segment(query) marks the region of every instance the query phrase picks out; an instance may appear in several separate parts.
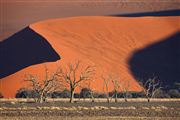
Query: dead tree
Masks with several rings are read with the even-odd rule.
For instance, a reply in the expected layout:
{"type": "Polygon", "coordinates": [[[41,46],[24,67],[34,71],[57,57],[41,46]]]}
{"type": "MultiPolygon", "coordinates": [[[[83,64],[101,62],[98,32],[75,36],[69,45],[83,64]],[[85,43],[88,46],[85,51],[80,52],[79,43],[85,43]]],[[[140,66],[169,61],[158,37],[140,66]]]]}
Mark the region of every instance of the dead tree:
{"type": "Polygon", "coordinates": [[[121,89],[123,96],[123,97],[126,103],[128,101],[127,98],[128,100],[129,90],[129,85],[130,87],[129,81],[124,81],[119,84],[119,85],[121,89]]]}
{"type": "Polygon", "coordinates": [[[144,93],[145,94],[148,101],[149,103],[150,101],[150,99],[154,97],[154,95],[163,87],[160,86],[160,82],[158,81],[156,77],[152,77],[154,78],[149,78],[143,85],[143,82],[140,82],[140,85],[144,93]]]}
{"type": "Polygon", "coordinates": [[[95,72],[95,67],[90,65],[86,67],[84,68],[86,69],[80,69],[80,61],[75,62],[73,65],[72,63],[68,65],[67,69],[64,70],[62,76],[68,85],[70,89],[71,94],[70,101],[72,104],[74,97],[74,92],[77,87],[80,86],[81,83],[86,82],[90,80],[92,80],[93,77],[95,72]]]}
{"type": "Polygon", "coordinates": [[[114,94],[115,95],[111,96],[115,98],[115,102],[117,102],[118,93],[120,86],[120,84],[117,78],[116,78],[112,79],[112,81],[114,90],[114,94]]]}
{"type": "Polygon", "coordinates": [[[62,71],[60,67],[58,67],[54,73],[50,75],[48,69],[45,64],[45,76],[44,80],[40,81],[39,81],[38,77],[30,74],[25,76],[25,80],[23,81],[31,83],[30,84],[31,89],[37,94],[37,97],[34,97],[35,102],[42,103],[44,101],[46,101],[48,94],[53,92],[57,90],[62,88],[63,84],[62,86],[62,81],[63,80],[59,79],[59,75],[62,74],[62,71]]]}
{"type": "Polygon", "coordinates": [[[95,89],[91,88],[91,84],[93,81],[94,80],[90,81],[87,83],[87,87],[90,91],[90,95],[92,102],[95,102],[94,94],[94,90],[95,89]]]}
{"type": "Polygon", "coordinates": [[[106,95],[107,100],[108,104],[114,96],[115,99],[115,102],[117,102],[119,87],[120,89],[119,77],[111,74],[109,74],[109,75],[105,77],[103,75],[102,78],[104,82],[103,89],[103,90],[106,95]],[[113,89],[113,95],[111,96],[109,96],[109,83],[112,82],[113,83],[113,87],[114,91],[113,89]]]}
{"type": "Polygon", "coordinates": [[[112,79],[112,75],[110,75],[106,76],[106,77],[102,75],[101,78],[102,76],[103,82],[103,90],[106,96],[107,102],[108,103],[110,103],[109,88],[109,84],[111,80],[112,82],[113,77],[112,79]]]}

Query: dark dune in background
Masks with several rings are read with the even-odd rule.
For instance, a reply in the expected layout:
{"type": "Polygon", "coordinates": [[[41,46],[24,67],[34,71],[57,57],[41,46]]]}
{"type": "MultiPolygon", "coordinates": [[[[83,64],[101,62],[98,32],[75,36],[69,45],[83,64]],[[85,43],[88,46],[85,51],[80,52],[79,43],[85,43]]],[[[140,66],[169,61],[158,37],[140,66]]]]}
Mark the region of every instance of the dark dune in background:
{"type": "Polygon", "coordinates": [[[5,0],[1,0],[0,3],[1,7],[0,5],[1,10],[0,15],[1,19],[0,24],[0,41],[19,31],[30,24],[47,19],[57,18],[64,17],[80,16],[109,15],[123,15],[131,13],[137,13],[152,12],[161,11],[174,10],[180,9],[180,5],[179,0],[145,0],[147,1],[141,0],[123,0],[125,1],[119,0],[112,1],[110,0],[56,0],[5,0]]]}
{"type": "Polygon", "coordinates": [[[174,84],[179,82],[180,78],[180,33],[178,30],[178,32],[165,39],[159,41],[154,43],[134,52],[132,56],[129,60],[130,69],[136,80],[144,80],[144,82],[149,78],[153,77],[153,76],[158,78],[160,80],[161,84],[163,87],[163,89],[168,89],[173,88],[174,84]]]}
{"type": "Polygon", "coordinates": [[[135,13],[120,14],[112,15],[113,16],[119,17],[117,16],[122,17],[122,16],[125,17],[139,17],[152,16],[156,16],[160,17],[160,16],[164,17],[165,16],[180,16],[180,9],[176,9],[178,10],[167,10],[163,11],[149,12],[135,13]]]}
{"type": "Polygon", "coordinates": [[[12,74],[20,70],[29,66],[46,62],[50,62],[55,61],[60,59],[59,55],[56,52],[51,46],[48,42],[48,41],[38,34],[32,30],[28,27],[27,27],[12,36],[1,42],[0,43],[0,48],[1,52],[0,57],[0,79],[7,76],[12,74]]]}

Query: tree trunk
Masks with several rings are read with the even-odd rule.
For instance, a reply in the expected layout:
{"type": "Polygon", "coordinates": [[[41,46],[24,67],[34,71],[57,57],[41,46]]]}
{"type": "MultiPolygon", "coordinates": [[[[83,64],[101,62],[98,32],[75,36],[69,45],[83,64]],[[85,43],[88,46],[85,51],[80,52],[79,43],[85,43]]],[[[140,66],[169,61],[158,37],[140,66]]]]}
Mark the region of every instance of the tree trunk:
{"type": "Polygon", "coordinates": [[[109,94],[108,92],[106,96],[107,100],[107,103],[110,103],[109,94]]]}
{"type": "Polygon", "coordinates": [[[74,101],[73,102],[74,98],[74,88],[71,88],[71,92],[70,103],[73,103],[74,101]]]}
{"type": "Polygon", "coordinates": [[[94,102],[95,102],[93,94],[91,97],[93,103],[94,102]]]}
{"type": "Polygon", "coordinates": [[[125,102],[128,102],[127,99],[128,98],[125,98],[125,102]]]}
{"type": "Polygon", "coordinates": [[[43,102],[46,96],[45,93],[45,87],[40,93],[39,91],[40,96],[39,94],[38,102],[41,103],[43,102]]]}
{"type": "Polygon", "coordinates": [[[90,93],[91,95],[92,102],[95,102],[94,97],[92,92],[90,93]]]}
{"type": "Polygon", "coordinates": [[[110,103],[109,96],[107,98],[107,103],[110,103]]]}
{"type": "Polygon", "coordinates": [[[115,93],[115,102],[117,102],[117,93],[115,93]]]}
{"type": "Polygon", "coordinates": [[[38,102],[38,103],[42,103],[43,102],[43,98],[44,97],[40,96],[38,102]]]}
{"type": "Polygon", "coordinates": [[[124,93],[124,97],[126,103],[127,101],[127,93],[124,93]]]}

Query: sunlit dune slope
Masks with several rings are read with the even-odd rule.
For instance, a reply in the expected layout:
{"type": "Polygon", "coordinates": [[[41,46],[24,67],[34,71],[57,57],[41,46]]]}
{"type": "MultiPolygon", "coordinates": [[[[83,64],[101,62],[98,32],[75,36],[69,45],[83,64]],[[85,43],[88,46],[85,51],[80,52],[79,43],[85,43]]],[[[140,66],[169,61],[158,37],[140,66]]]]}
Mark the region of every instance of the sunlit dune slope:
{"type": "MultiPolygon", "coordinates": [[[[92,86],[94,90],[102,92],[103,90],[103,81],[101,78],[101,74],[110,74],[112,73],[119,76],[120,81],[129,81],[129,87],[128,87],[130,91],[139,91],[141,90],[138,84],[132,74],[129,68],[128,60],[132,55],[135,50],[141,49],[147,46],[165,39],[175,33],[179,31],[180,27],[178,24],[179,18],[178,16],[170,17],[140,17],[136,18],[120,17],[111,17],[93,16],[91,17],[76,17],[60,19],[56,19],[48,20],[36,23],[30,25],[30,28],[36,32],[44,37],[52,46],[61,57],[61,60],[57,61],[58,62],[47,63],[47,65],[52,71],[56,69],[57,64],[63,66],[68,63],[77,61],[78,60],[82,61],[82,65],[87,65],[91,64],[96,65],[96,74],[94,82],[92,82],[92,86]]],[[[1,84],[0,89],[5,97],[13,97],[15,94],[17,89],[21,87],[28,86],[23,82],[22,82],[25,74],[34,74],[41,77],[44,75],[43,63],[38,65],[33,65],[5,78],[1,79],[1,84]]],[[[109,91],[113,90],[112,83],[110,85],[109,91]]]]}

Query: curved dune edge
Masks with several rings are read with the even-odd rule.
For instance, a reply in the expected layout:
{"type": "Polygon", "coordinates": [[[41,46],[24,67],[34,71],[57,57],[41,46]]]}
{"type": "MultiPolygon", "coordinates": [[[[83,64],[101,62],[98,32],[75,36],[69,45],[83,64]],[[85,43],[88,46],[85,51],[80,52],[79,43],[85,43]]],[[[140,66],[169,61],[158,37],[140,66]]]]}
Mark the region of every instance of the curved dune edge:
{"type": "MultiPolygon", "coordinates": [[[[83,65],[90,64],[96,65],[96,73],[95,80],[92,84],[93,89],[97,91],[103,91],[103,82],[100,76],[103,73],[108,73],[112,72],[118,75],[122,81],[130,80],[130,84],[129,91],[139,91],[141,90],[138,84],[131,73],[129,69],[128,60],[131,56],[135,50],[139,49],[151,44],[159,41],[175,33],[180,29],[178,25],[177,25],[179,17],[141,17],[137,18],[119,17],[109,17],[93,16],[91,17],[79,17],[60,19],[55,19],[43,21],[30,25],[30,28],[47,39],[62,59],[56,62],[47,63],[47,65],[52,71],[56,68],[57,64],[64,65],[77,60],[82,60],[83,65]]],[[[1,84],[0,89],[5,97],[14,97],[16,92],[19,88],[27,86],[27,84],[23,82],[24,75],[29,73],[34,74],[42,78],[44,73],[44,68],[43,64],[39,64],[24,69],[14,74],[0,80],[1,84]]],[[[111,83],[109,91],[113,89],[112,85],[111,83]]]]}

